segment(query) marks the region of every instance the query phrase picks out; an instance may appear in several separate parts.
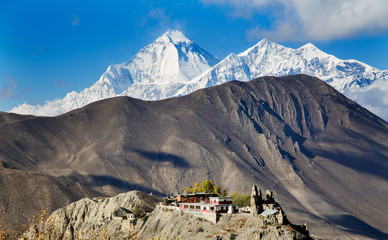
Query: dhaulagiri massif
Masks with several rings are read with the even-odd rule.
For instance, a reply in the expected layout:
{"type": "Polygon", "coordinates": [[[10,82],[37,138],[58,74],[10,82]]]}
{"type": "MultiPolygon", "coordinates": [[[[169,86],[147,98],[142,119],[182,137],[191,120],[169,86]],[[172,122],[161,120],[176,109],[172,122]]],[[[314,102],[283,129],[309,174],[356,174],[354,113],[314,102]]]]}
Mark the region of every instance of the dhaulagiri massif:
{"type": "Polygon", "coordinates": [[[214,86],[233,80],[246,81],[262,76],[282,76],[296,74],[305,74],[317,77],[329,84],[343,94],[384,119],[388,121],[388,100],[388,71],[382,71],[356,60],[342,60],[332,55],[325,53],[310,43],[296,49],[289,48],[265,39],[240,54],[232,53],[220,61],[210,53],[188,38],[182,32],[175,30],[168,30],[164,35],[142,49],[130,60],[121,64],[111,65],[101,77],[90,87],[78,93],[74,91],[67,94],[64,98],[46,102],[42,105],[29,105],[25,103],[13,108],[10,112],[46,116],[55,116],[86,105],[95,101],[117,96],[128,96],[144,100],[158,100],[185,95],[202,88],[214,86]]]}

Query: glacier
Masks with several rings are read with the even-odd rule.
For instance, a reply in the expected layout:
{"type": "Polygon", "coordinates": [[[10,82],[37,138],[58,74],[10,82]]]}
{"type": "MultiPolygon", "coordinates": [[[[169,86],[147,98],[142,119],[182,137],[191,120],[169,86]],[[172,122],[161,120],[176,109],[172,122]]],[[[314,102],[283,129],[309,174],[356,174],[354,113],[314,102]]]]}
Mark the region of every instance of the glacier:
{"type": "Polygon", "coordinates": [[[286,47],[268,40],[264,39],[245,51],[236,55],[232,53],[221,61],[177,30],[169,30],[154,42],[141,49],[131,60],[121,64],[111,65],[96,83],[80,92],[72,92],[67,94],[65,98],[49,101],[42,105],[31,106],[25,103],[12,109],[11,112],[22,114],[29,114],[45,116],[55,116],[81,107],[98,100],[118,96],[128,96],[144,100],[157,100],[186,95],[196,90],[221,84],[233,80],[248,81],[261,76],[281,76],[295,74],[305,74],[318,77],[348,97],[387,121],[388,113],[388,71],[382,71],[356,60],[343,60],[322,51],[310,43],[296,49],[286,47]]]}

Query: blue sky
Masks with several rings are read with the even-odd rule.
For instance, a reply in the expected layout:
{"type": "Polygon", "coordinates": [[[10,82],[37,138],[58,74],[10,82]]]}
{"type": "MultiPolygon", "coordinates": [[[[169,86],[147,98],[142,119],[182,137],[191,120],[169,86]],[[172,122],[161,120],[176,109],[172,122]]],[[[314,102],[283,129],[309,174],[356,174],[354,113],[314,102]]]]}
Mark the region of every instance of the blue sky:
{"type": "Polygon", "coordinates": [[[42,104],[46,101],[64,97],[70,91],[80,91],[96,82],[109,65],[126,62],[143,47],[152,42],[170,28],[183,31],[185,35],[216,56],[221,60],[232,52],[240,53],[265,37],[286,46],[296,48],[310,41],[322,50],[343,59],[356,59],[383,70],[388,68],[388,1],[382,0],[250,0],[212,0],[148,1],[142,0],[120,1],[39,1],[2,0],[0,4],[0,111],[8,111],[13,107],[25,102],[29,104],[42,104]]]}

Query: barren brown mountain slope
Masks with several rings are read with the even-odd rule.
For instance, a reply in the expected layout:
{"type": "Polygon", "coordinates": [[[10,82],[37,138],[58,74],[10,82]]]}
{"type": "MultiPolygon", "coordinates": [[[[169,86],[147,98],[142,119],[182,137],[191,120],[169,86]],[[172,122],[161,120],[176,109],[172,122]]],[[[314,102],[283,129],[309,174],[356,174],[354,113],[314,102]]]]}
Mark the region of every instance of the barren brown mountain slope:
{"type": "Polygon", "coordinates": [[[25,231],[28,225],[34,221],[34,216],[40,218],[43,209],[46,213],[46,217],[58,208],[67,206],[70,203],[85,197],[105,196],[105,195],[89,189],[77,183],[73,183],[62,179],[35,173],[12,169],[8,169],[0,167],[0,230],[7,230],[7,233],[11,235],[20,231],[18,227],[25,231]]]}
{"type": "Polygon", "coordinates": [[[62,177],[110,194],[133,189],[144,190],[162,194],[181,190],[190,183],[208,178],[228,188],[229,192],[237,190],[248,192],[252,183],[274,190],[276,197],[289,215],[291,221],[297,223],[308,222],[313,235],[323,237],[340,237],[359,236],[377,238],[387,237],[388,207],[388,124],[342,95],[321,80],[304,75],[280,77],[262,77],[246,83],[234,81],[215,87],[200,90],[187,96],[153,102],[147,102],[125,97],[104,100],[60,116],[51,118],[39,117],[30,117],[0,125],[0,157],[4,166],[62,177]]]}

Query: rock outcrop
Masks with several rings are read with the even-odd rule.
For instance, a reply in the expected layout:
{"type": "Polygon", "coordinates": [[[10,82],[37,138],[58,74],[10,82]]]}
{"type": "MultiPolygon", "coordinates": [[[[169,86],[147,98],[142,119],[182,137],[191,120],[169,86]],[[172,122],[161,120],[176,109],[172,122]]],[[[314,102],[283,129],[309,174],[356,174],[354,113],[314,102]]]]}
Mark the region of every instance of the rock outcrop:
{"type": "Polygon", "coordinates": [[[270,224],[290,224],[286,217],[286,215],[278,202],[275,201],[272,190],[266,190],[266,194],[265,199],[262,199],[260,187],[259,189],[255,184],[252,188],[251,201],[251,215],[255,216],[259,215],[265,225],[270,224]],[[271,211],[265,211],[269,209],[271,211]]]}
{"type": "Polygon", "coordinates": [[[159,198],[140,191],[132,191],[126,193],[120,194],[114,197],[106,198],[94,198],[92,199],[86,198],[70,204],[67,207],[58,209],[43,223],[39,225],[31,226],[30,230],[24,235],[29,239],[35,239],[34,236],[44,236],[49,239],[98,239],[109,236],[114,239],[127,237],[134,232],[134,225],[133,220],[125,218],[122,213],[130,212],[134,211],[135,206],[138,206],[140,211],[145,212],[151,212],[154,208],[155,204],[159,202],[159,198]]]}
{"type": "Polygon", "coordinates": [[[183,212],[172,206],[166,206],[161,203],[154,205],[159,199],[139,191],[133,191],[108,198],[82,199],[56,211],[47,219],[45,223],[38,226],[34,226],[24,235],[28,239],[34,239],[38,236],[50,239],[156,239],[213,239],[217,240],[228,239],[311,239],[308,232],[305,228],[290,224],[272,223],[265,223],[260,215],[254,215],[247,213],[227,214],[220,214],[218,223],[214,223],[192,214],[183,212]],[[147,215],[133,219],[127,219],[123,216],[136,209],[138,205],[144,211],[154,210],[147,215]]]}
{"type": "Polygon", "coordinates": [[[258,216],[253,216],[249,213],[227,214],[221,214],[218,223],[213,223],[191,214],[175,210],[172,208],[158,205],[149,217],[147,221],[137,233],[143,239],[169,239],[173,240],[178,239],[213,239],[215,240],[230,239],[310,239],[308,232],[303,229],[298,229],[294,226],[290,224],[273,224],[263,225],[262,219],[258,216]]]}
{"type": "Polygon", "coordinates": [[[256,185],[253,185],[252,189],[251,198],[250,207],[251,205],[251,213],[254,215],[256,215],[262,211],[262,199],[260,187],[259,190],[256,185]]]}

